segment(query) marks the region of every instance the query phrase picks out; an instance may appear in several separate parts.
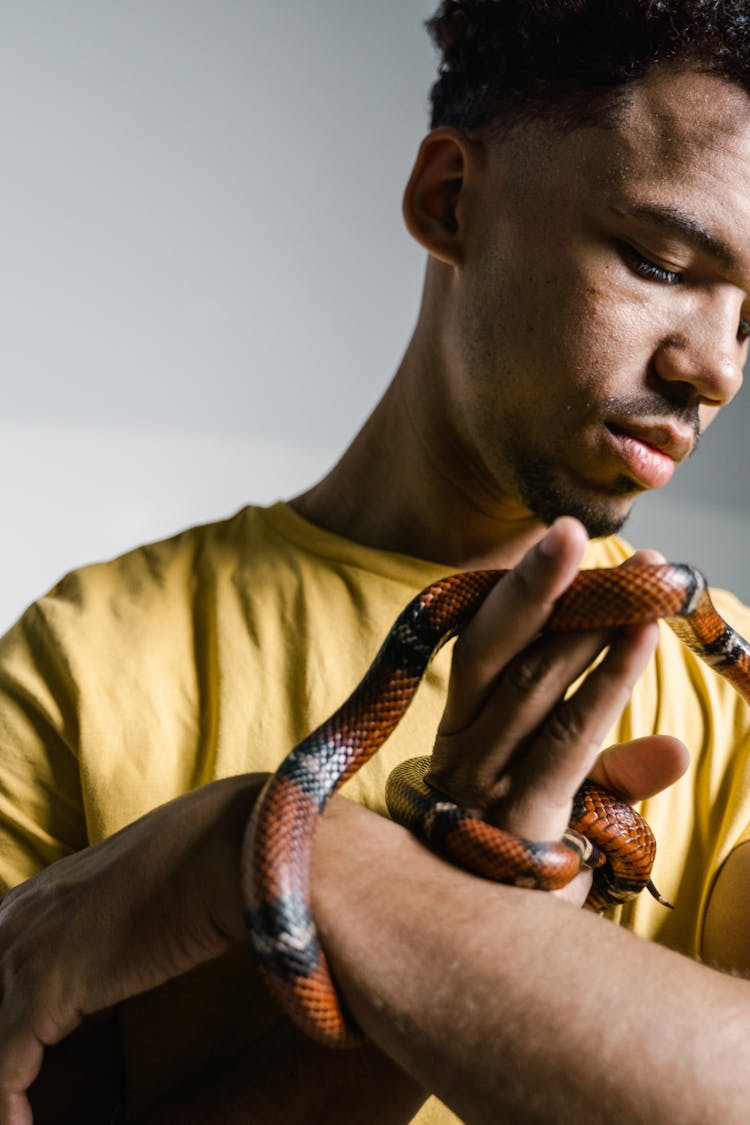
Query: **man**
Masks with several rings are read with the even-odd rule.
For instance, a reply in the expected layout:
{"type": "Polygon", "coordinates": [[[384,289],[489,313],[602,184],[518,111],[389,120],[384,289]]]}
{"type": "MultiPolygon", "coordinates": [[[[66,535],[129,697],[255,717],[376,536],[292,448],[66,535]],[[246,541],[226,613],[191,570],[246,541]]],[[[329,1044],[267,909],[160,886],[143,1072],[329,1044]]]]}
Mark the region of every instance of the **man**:
{"type": "MultiPolygon", "coordinates": [[[[1,914],[0,1122],[29,1121],[27,1095],[48,1044],[60,1042],[87,1016],[120,1004],[133,1121],[449,1121],[450,1113],[425,1094],[436,1093],[465,1120],[742,1121],[750,1108],[748,983],[683,957],[695,954],[740,973],[749,967],[744,891],[750,819],[748,712],[729,688],[683,653],[675,639],[647,625],[618,635],[538,636],[552,605],[582,565],[620,564],[628,551],[614,536],[640,491],[665,484],[703,429],[739,389],[750,316],[750,59],[747,3],[533,3],[445,0],[431,26],[444,55],[432,122],[404,197],[406,224],[430,255],[420,319],[402,365],[382,402],[330,476],[290,504],[253,511],[67,577],[2,642],[2,878],[24,884],[5,898],[1,914]],[[243,944],[243,828],[266,771],[354,686],[407,594],[453,568],[512,567],[457,644],[452,669],[438,659],[404,725],[324,817],[316,844],[312,904],[339,984],[372,1044],[358,1054],[324,1052],[281,1021],[254,974],[243,944]],[[488,885],[445,866],[377,811],[388,767],[430,741],[440,719],[432,777],[440,788],[522,835],[549,839],[564,830],[574,789],[589,772],[634,800],[651,797],[686,769],[683,739],[694,755],[684,779],[645,804],[663,848],[656,876],[675,913],[639,899],[623,920],[681,953],[646,943],[549,895],[488,885]],[[606,655],[572,695],[567,691],[606,646],[606,655]],[[620,745],[596,758],[609,731],[620,745]]],[[[747,632],[750,615],[728,598],[720,608],[747,632]]],[[[568,894],[579,905],[587,890],[582,876],[568,894]]]]}

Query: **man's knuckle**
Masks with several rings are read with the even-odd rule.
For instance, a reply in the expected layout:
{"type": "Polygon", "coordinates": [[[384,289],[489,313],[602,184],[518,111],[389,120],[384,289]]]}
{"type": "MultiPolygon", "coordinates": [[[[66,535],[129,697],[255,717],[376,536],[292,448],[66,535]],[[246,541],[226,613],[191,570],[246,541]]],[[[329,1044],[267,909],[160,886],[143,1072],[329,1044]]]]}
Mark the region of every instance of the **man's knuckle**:
{"type": "Polygon", "coordinates": [[[545,724],[545,736],[556,743],[573,743],[578,744],[584,741],[589,741],[586,715],[578,708],[569,704],[560,706],[551,712],[545,724]]]}
{"type": "Polygon", "coordinates": [[[506,683],[515,694],[524,697],[529,697],[541,690],[542,686],[548,679],[553,671],[553,662],[542,650],[527,650],[513,659],[508,666],[505,673],[506,683]]]}

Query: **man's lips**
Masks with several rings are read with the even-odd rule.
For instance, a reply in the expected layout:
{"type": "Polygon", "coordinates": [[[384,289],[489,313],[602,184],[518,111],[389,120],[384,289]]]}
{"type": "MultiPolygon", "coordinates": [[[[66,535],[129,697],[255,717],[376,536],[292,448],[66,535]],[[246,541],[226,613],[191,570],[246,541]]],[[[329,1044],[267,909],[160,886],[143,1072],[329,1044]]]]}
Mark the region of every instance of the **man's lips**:
{"type": "Polygon", "coordinates": [[[671,479],[677,463],[685,459],[691,451],[694,443],[694,436],[692,432],[670,423],[647,423],[628,419],[626,423],[608,422],[606,428],[613,451],[624,464],[630,475],[647,488],[660,488],[671,479]]]}
{"type": "Polygon", "coordinates": [[[669,457],[674,462],[678,463],[688,457],[695,443],[695,436],[692,430],[670,423],[650,423],[629,421],[622,423],[612,421],[607,423],[607,428],[616,436],[630,437],[669,457]]]}

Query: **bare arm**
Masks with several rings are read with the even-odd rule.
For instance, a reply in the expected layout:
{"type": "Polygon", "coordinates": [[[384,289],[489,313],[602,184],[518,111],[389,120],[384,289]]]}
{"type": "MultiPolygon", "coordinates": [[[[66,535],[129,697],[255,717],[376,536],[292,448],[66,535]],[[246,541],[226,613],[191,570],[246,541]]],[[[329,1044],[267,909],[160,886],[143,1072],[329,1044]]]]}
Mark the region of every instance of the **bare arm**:
{"type": "MultiPolygon", "coordinates": [[[[102,843],[56,864],[8,895],[0,909],[0,1125],[27,1125],[31,1118],[25,1091],[33,1083],[31,1100],[37,1125],[107,1120],[123,1090],[114,1019],[89,1020],[70,1038],[82,1019],[181,974],[247,940],[240,891],[240,843],[249,813],[265,777],[251,775],[219,781],[167,804],[102,843]],[[46,1046],[59,1044],[42,1067],[46,1046]]],[[[231,1057],[215,1073],[206,1073],[144,1118],[144,1125],[244,1125],[250,1117],[257,1125],[308,1125],[312,1119],[331,1125],[399,1125],[410,1120],[427,1094],[372,1044],[361,1052],[331,1052],[317,1047],[285,1022],[243,1054],[231,1057]]]]}
{"type": "Polygon", "coordinates": [[[750,984],[643,941],[609,923],[545,894],[488,885],[447,865],[423,849],[399,827],[376,818],[364,810],[341,803],[329,813],[318,837],[314,908],[333,967],[349,1005],[369,1037],[419,1081],[473,1125],[496,1125],[500,1121],[577,1124],[581,1121],[616,1120],[624,1125],[641,1125],[645,1122],[704,1125],[708,1121],[746,1123],[750,1108],[750,984]]]}

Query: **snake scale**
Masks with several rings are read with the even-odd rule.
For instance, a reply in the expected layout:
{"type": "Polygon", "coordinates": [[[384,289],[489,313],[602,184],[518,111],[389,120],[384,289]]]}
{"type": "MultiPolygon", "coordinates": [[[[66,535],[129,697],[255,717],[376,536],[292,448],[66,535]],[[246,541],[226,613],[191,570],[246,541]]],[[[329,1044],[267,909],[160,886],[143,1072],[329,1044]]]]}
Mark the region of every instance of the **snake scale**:
{"type": "MultiPolygon", "coordinates": [[[[258,799],[249,824],[245,853],[249,856],[247,925],[256,961],[270,989],[288,1016],[311,1037],[329,1046],[350,1046],[362,1039],[339,1000],[316,931],[309,904],[310,859],[315,827],[328,800],[383,744],[406,711],[433,653],[449,638],[458,634],[505,571],[474,571],[452,575],[425,588],[400,614],[363,679],[339,710],[288,753],[258,799]]],[[[428,791],[421,781],[424,763],[410,776],[390,780],[388,800],[397,804],[406,791],[407,817],[416,811],[422,821],[421,835],[433,846],[458,863],[502,881],[549,889],[566,884],[585,863],[596,868],[588,905],[598,909],[633,896],[649,883],[656,845],[646,822],[605,790],[587,783],[577,795],[570,831],[560,842],[530,843],[487,825],[428,791]]],[[[557,603],[546,628],[563,631],[624,626],[662,617],[685,644],[726,679],[750,703],[750,645],[721,618],[711,602],[702,574],[682,564],[642,564],[620,568],[582,571],[557,603]]]]}

